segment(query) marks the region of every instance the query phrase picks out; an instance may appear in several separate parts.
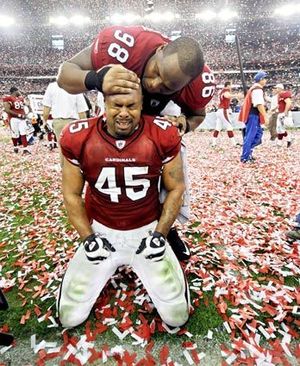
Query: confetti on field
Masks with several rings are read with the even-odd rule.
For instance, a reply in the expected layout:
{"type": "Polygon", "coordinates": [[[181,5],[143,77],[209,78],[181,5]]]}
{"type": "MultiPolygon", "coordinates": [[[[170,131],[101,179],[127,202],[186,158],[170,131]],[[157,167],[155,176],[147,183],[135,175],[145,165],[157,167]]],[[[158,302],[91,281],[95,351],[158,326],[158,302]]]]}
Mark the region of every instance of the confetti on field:
{"type": "MultiPolygon", "coordinates": [[[[210,329],[203,335],[210,344],[220,331],[227,335],[228,341],[220,347],[219,353],[224,365],[289,365],[289,358],[299,358],[300,296],[300,244],[287,242],[285,235],[295,214],[300,210],[299,160],[300,148],[300,132],[290,149],[271,146],[266,138],[264,145],[256,150],[256,164],[244,166],[239,162],[240,149],[230,147],[225,137],[220,139],[220,148],[213,149],[209,147],[209,133],[190,133],[186,138],[189,149],[189,161],[192,217],[191,222],[178,228],[187,239],[192,249],[192,258],[184,267],[193,295],[192,305],[195,309],[202,304],[209,306],[206,294],[212,294],[213,305],[222,319],[221,329],[210,329]]],[[[39,336],[36,327],[55,328],[59,330],[55,317],[55,300],[60,282],[69,261],[79,244],[78,237],[66,220],[60,188],[60,178],[53,166],[58,163],[58,154],[49,152],[44,146],[39,146],[34,155],[25,157],[12,153],[9,145],[1,145],[3,151],[0,166],[0,218],[1,224],[0,257],[0,285],[7,294],[14,290],[22,311],[18,320],[18,326],[28,330],[34,359],[39,366],[46,365],[47,360],[54,359],[60,360],[62,365],[69,363],[79,365],[91,364],[98,359],[104,364],[113,358],[117,364],[132,365],[148,365],[161,364],[168,365],[203,364],[209,357],[209,352],[203,353],[194,340],[194,332],[188,330],[193,320],[193,314],[185,328],[171,329],[162,323],[141,283],[129,268],[123,268],[115,274],[96,304],[93,315],[85,324],[84,334],[74,336],[71,331],[64,331],[59,339],[48,341],[39,336]],[[173,355],[166,345],[154,354],[155,335],[162,332],[169,333],[169,337],[179,337],[182,350],[180,355],[173,355]],[[111,331],[115,338],[115,344],[95,347],[96,342],[106,331],[111,331]],[[131,345],[144,352],[143,358],[127,350],[124,341],[131,345]]]]}

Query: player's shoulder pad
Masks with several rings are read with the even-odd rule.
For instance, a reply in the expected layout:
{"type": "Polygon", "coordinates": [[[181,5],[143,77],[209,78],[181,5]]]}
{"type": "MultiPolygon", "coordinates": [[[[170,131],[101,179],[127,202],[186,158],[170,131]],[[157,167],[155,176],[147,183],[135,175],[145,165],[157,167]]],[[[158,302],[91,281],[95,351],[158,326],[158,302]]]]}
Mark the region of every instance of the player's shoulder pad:
{"type": "Polygon", "coordinates": [[[172,125],[172,123],[165,118],[158,116],[152,116],[144,115],[145,128],[148,132],[148,136],[155,144],[161,156],[165,156],[169,152],[176,148],[176,147],[180,145],[181,139],[178,128],[172,125]]]}
{"type": "Polygon", "coordinates": [[[80,156],[82,148],[85,144],[85,142],[94,129],[97,127],[97,123],[99,119],[103,119],[100,117],[93,117],[93,118],[77,120],[71,123],[64,127],[61,133],[60,138],[60,143],[62,150],[63,154],[68,158],[72,157],[76,159],[80,156]]]}

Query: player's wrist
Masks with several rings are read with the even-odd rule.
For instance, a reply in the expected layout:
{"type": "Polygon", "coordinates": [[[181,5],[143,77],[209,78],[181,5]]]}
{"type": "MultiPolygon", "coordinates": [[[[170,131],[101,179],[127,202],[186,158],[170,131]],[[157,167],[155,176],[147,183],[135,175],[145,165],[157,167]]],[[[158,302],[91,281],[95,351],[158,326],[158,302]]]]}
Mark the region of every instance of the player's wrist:
{"type": "Polygon", "coordinates": [[[154,231],[152,234],[153,237],[156,238],[163,238],[165,241],[165,235],[162,233],[158,231],[154,231]]]}
{"type": "Polygon", "coordinates": [[[85,243],[86,241],[90,241],[90,240],[95,238],[96,234],[95,233],[91,233],[89,234],[88,234],[81,236],[82,242],[85,243]]]}
{"type": "Polygon", "coordinates": [[[86,75],[85,80],[84,82],[87,89],[88,90],[94,90],[96,89],[101,92],[103,91],[103,84],[104,78],[106,74],[110,69],[112,67],[108,66],[106,66],[97,71],[97,72],[93,70],[89,71],[86,75]]]}

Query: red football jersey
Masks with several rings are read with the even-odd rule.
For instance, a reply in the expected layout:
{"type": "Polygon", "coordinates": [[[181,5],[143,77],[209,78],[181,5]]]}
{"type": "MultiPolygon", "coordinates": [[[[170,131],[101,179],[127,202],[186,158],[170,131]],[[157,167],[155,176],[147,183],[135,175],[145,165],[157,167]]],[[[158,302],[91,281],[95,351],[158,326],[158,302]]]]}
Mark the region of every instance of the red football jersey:
{"type": "MultiPolygon", "coordinates": [[[[171,41],[170,39],[155,31],[141,26],[113,26],[101,30],[93,44],[91,57],[93,68],[97,70],[106,65],[111,64],[121,64],[128,69],[135,72],[141,79],[146,64],[151,56],[153,55],[158,47],[171,41]]],[[[145,113],[153,115],[159,114],[170,100],[172,100],[184,109],[195,110],[204,108],[212,98],[215,90],[215,80],[213,74],[207,65],[205,65],[202,74],[195,79],[188,85],[179,92],[173,95],[160,95],[144,93],[143,109],[145,113]]]]}
{"type": "Polygon", "coordinates": [[[157,32],[142,26],[112,26],[101,30],[94,42],[92,48],[92,56],[91,56],[93,68],[97,70],[106,65],[111,64],[121,64],[128,69],[135,72],[140,77],[142,76],[144,68],[148,60],[155,52],[158,47],[162,45],[170,42],[170,39],[157,32]]]}
{"type": "Polygon", "coordinates": [[[291,91],[286,90],[281,92],[278,95],[278,109],[279,113],[284,113],[286,104],[285,101],[287,99],[292,97],[292,95],[291,91]]]}
{"type": "Polygon", "coordinates": [[[150,223],[160,217],[161,206],[159,202],[159,192],[158,184],[163,164],[173,159],[180,151],[180,138],[177,129],[164,119],[145,116],[141,120],[139,127],[131,136],[125,139],[116,139],[108,134],[106,123],[99,117],[74,122],[64,128],[60,141],[63,155],[72,163],[79,166],[85,178],[89,185],[85,197],[85,203],[88,216],[90,220],[94,219],[108,227],[119,230],[131,230],[150,223]]]}
{"type": "MultiPolygon", "coordinates": [[[[12,111],[18,114],[25,115],[24,104],[24,99],[22,96],[18,97],[12,96],[4,96],[3,98],[3,102],[7,102],[10,104],[11,108],[12,111]]],[[[8,114],[9,118],[9,120],[15,116],[8,114]]]]}
{"type": "Polygon", "coordinates": [[[230,105],[230,98],[226,98],[224,95],[226,92],[230,92],[231,91],[227,88],[223,88],[221,92],[220,91],[219,100],[219,104],[218,108],[223,109],[229,109],[230,105]]]}
{"type": "Polygon", "coordinates": [[[214,75],[208,66],[204,64],[204,68],[202,74],[200,75],[182,89],[178,96],[173,99],[178,105],[182,107],[186,107],[192,110],[196,110],[204,108],[209,102],[212,98],[215,92],[216,86],[214,75]]]}

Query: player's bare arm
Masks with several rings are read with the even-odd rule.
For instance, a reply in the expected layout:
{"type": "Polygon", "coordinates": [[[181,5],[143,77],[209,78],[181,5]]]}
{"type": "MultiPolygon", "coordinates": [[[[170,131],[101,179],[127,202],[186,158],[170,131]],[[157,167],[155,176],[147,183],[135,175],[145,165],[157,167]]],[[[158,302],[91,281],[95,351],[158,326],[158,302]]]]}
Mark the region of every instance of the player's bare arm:
{"type": "Polygon", "coordinates": [[[87,76],[93,69],[93,67],[91,59],[92,45],[90,45],[69,60],[60,65],[57,82],[59,86],[71,94],[77,94],[85,91],[89,89],[97,89],[106,94],[113,94],[118,93],[125,94],[129,92],[133,89],[138,89],[140,81],[136,74],[120,65],[109,65],[110,69],[105,75],[103,79],[103,83],[100,83],[99,78],[97,79],[98,72],[93,71],[95,79],[95,86],[91,85],[88,89],[86,84],[87,76]]]}
{"type": "Polygon", "coordinates": [[[43,108],[43,125],[45,125],[49,117],[51,109],[51,107],[47,106],[44,105],[43,108]]]}
{"type": "Polygon", "coordinates": [[[159,221],[155,230],[161,233],[166,237],[179,212],[182,204],[182,197],[185,190],[184,179],[183,175],[182,160],[179,153],[173,160],[166,164],[164,166],[162,174],[163,183],[168,193],[163,205],[163,209],[159,221]]]}
{"type": "Polygon", "coordinates": [[[60,66],[57,79],[57,82],[60,87],[64,89],[71,94],[77,94],[86,91],[86,87],[84,82],[87,74],[92,68],[91,55],[92,45],[91,45],[81,51],[73,57],[67,61],[63,62],[60,66]]]}
{"type": "Polygon", "coordinates": [[[70,222],[75,228],[78,232],[81,238],[84,239],[94,232],[93,231],[90,225],[86,212],[83,199],[82,198],[82,193],[84,185],[84,179],[82,174],[80,168],[72,164],[64,157],[62,169],[62,185],[64,202],[70,222]]]}

